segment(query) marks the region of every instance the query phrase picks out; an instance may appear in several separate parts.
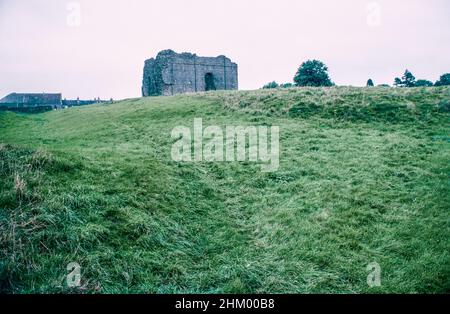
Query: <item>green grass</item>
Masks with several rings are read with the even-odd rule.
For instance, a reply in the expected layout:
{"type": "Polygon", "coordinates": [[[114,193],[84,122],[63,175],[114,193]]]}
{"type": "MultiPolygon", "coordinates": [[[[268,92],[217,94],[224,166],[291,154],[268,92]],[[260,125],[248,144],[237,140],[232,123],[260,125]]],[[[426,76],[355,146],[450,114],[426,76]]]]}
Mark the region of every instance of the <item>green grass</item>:
{"type": "Polygon", "coordinates": [[[111,105],[95,105],[31,115],[0,112],[0,291],[10,293],[264,293],[429,293],[450,292],[450,88],[354,88],[336,87],[227,92],[125,100],[111,105]],[[280,166],[277,172],[262,173],[259,165],[251,162],[177,163],[170,158],[172,128],[178,125],[191,127],[196,117],[203,118],[203,125],[280,125],[280,166]],[[68,288],[65,281],[68,262],[79,262],[82,273],[81,288],[68,288]],[[370,288],[367,284],[367,264],[377,262],[381,267],[381,287],[370,288]]]}

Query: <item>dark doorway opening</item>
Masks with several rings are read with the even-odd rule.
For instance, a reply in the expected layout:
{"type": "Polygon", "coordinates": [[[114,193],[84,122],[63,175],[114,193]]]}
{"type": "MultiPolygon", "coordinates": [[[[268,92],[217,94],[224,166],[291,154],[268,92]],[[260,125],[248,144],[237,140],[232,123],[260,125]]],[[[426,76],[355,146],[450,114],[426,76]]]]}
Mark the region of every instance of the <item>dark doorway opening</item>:
{"type": "Polygon", "coordinates": [[[205,76],[205,91],[216,90],[215,84],[214,81],[214,75],[211,73],[206,73],[205,76]]]}

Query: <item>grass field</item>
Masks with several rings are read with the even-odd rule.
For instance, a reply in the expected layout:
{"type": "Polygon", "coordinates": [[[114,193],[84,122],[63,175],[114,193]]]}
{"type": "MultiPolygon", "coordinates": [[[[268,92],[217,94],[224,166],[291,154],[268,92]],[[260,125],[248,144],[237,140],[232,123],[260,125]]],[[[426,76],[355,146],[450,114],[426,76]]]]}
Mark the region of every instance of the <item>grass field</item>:
{"type": "Polygon", "coordinates": [[[361,88],[333,87],[246,91],[230,91],[178,96],[131,99],[112,104],[94,105],[32,115],[0,112],[0,291],[9,293],[52,292],[115,293],[425,293],[450,292],[450,88],[361,88]],[[194,118],[203,118],[203,125],[276,125],[280,127],[280,166],[277,172],[263,173],[258,164],[247,162],[178,163],[171,160],[171,130],[178,125],[192,126],[194,118]],[[81,267],[81,287],[71,288],[66,285],[67,265],[76,261],[81,267]],[[367,264],[377,262],[381,268],[381,287],[369,287],[367,264]]]}

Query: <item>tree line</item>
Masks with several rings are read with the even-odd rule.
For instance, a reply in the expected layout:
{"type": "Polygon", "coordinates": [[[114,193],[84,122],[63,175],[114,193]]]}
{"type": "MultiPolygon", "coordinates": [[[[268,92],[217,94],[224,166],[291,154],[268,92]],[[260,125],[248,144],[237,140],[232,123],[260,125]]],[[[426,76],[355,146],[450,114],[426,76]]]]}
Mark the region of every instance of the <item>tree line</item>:
{"type": "MultiPolygon", "coordinates": [[[[321,87],[326,87],[335,85],[331,80],[328,73],[328,68],[322,61],[316,60],[309,60],[302,63],[295,74],[294,83],[288,83],[278,84],[277,82],[273,81],[264,85],[262,89],[279,88],[286,88],[296,86],[321,87]]],[[[450,73],[448,73],[441,75],[439,80],[434,83],[425,79],[416,80],[415,76],[407,69],[401,78],[397,77],[394,80],[394,86],[399,87],[420,87],[443,86],[450,85],[450,73]]],[[[368,79],[366,86],[371,87],[375,85],[372,79],[368,79]]],[[[377,86],[389,87],[389,84],[381,84],[377,86]]]]}

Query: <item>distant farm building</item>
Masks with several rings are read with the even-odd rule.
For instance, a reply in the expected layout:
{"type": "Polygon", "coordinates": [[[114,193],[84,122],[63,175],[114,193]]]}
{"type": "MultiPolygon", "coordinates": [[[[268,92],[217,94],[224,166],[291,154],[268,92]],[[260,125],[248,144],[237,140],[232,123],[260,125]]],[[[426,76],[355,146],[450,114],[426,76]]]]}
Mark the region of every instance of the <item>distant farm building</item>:
{"type": "Polygon", "coordinates": [[[62,99],[62,93],[11,93],[0,100],[0,110],[6,110],[28,112],[36,112],[69,107],[87,105],[97,103],[106,102],[100,100],[100,98],[92,100],[82,100],[78,99],[74,100],[70,100],[62,99]]]}
{"type": "Polygon", "coordinates": [[[0,100],[0,109],[7,109],[18,110],[25,109],[38,108],[44,110],[59,108],[62,106],[62,97],[61,93],[11,93],[5,97],[0,100]]]}

